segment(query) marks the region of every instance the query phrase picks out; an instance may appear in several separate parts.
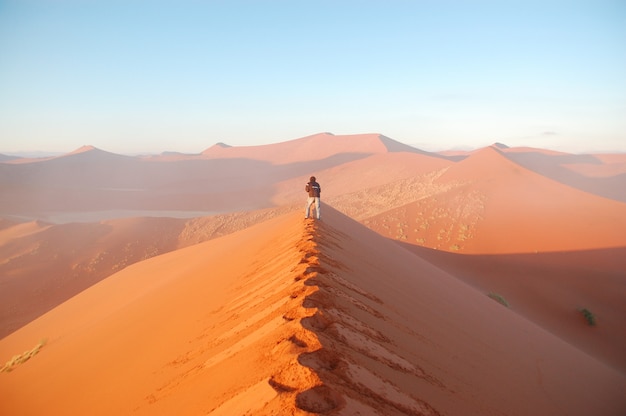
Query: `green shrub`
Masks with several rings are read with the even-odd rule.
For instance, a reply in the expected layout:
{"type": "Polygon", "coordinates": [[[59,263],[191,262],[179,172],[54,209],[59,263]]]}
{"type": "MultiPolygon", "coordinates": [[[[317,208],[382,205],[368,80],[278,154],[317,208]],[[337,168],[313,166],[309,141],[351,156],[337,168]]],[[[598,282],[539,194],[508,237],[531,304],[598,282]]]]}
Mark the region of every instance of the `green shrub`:
{"type": "Polygon", "coordinates": [[[583,316],[586,320],[589,326],[595,326],[596,324],[596,319],[594,315],[591,311],[586,308],[582,308],[578,310],[583,316]]]}
{"type": "Polygon", "coordinates": [[[495,300],[501,304],[507,307],[509,307],[509,304],[504,297],[499,294],[492,292],[488,294],[489,297],[495,300]]]}

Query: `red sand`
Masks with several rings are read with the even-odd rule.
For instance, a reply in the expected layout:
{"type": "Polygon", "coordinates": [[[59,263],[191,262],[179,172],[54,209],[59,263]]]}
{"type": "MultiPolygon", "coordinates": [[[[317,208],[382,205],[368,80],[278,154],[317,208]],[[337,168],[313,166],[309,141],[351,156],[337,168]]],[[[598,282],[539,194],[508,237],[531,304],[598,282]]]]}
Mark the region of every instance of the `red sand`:
{"type": "Polygon", "coordinates": [[[404,244],[406,248],[487,294],[495,293],[503,297],[510,305],[510,309],[524,316],[575,346],[626,374],[626,333],[624,329],[626,313],[626,290],[624,283],[626,264],[626,247],[611,249],[531,254],[485,255],[460,255],[404,244]],[[583,307],[593,312],[597,324],[591,328],[580,312],[583,307]]]}
{"type": "Polygon", "coordinates": [[[391,147],[392,151],[412,149],[397,142],[390,143],[389,139],[379,134],[334,135],[329,133],[322,133],[284,142],[260,146],[243,146],[233,147],[221,144],[217,144],[204,151],[202,155],[209,158],[235,158],[261,160],[277,164],[285,164],[305,161],[320,160],[342,153],[351,153],[372,154],[387,153],[391,147]]]}
{"type": "Polygon", "coordinates": [[[530,171],[510,161],[494,148],[486,148],[451,166],[435,183],[439,188],[434,187],[431,194],[407,203],[401,207],[374,215],[363,220],[368,226],[384,235],[413,244],[450,251],[481,254],[524,253],[621,247],[626,246],[626,204],[577,190],[530,171]]]}
{"type": "Polygon", "coordinates": [[[407,251],[326,206],[322,223],[305,222],[298,211],[229,235],[136,264],[101,282],[0,342],[2,357],[29,350],[43,337],[49,340],[37,355],[7,374],[0,374],[1,410],[7,414],[242,414],[248,411],[258,415],[281,414],[461,414],[468,415],[501,414],[619,414],[626,410],[626,377],[517,315],[407,251]]]}
{"type": "Polygon", "coordinates": [[[192,219],[156,218],[130,218],[109,220],[96,223],[47,224],[35,221],[24,223],[5,222],[5,228],[0,228],[0,302],[0,339],[97,282],[130,265],[148,258],[236,231],[288,211],[289,206],[261,211],[232,213],[192,219]]]}
{"type": "Polygon", "coordinates": [[[437,414],[576,415],[625,413],[624,303],[626,204],[621,200],[625,187],[621,155],[574,155],[531,149],[487,148],[449,158],[410,149],[379,134],[338,136],[322,134],[274,145],[238,148],[218,146],[202,154],[133,159],[87,147],[62,157],[2,165],[0,213],[12,219],[0,221],[0,321],[21,325],[51,308],[49,312],[0,341],[0,364],[28,351],[37,355],[0,376],[0,414],[259,414],[319,414],[364,415],[437,414]],[[230,211],[218,216],[188,220],[133,218],[82,224],[19,223],[14,216],[110,210],[144,210],[230,211]],[[318,177],[323,187],[323,223],[307,223],[302,219],[303,185],[312,173],[318,177]],[[588,327],[577,309],[586,306],[598,317],[597,327],[588,327]],[[496,291],[511,303],[507,309],[485,295],[496,291]]]}

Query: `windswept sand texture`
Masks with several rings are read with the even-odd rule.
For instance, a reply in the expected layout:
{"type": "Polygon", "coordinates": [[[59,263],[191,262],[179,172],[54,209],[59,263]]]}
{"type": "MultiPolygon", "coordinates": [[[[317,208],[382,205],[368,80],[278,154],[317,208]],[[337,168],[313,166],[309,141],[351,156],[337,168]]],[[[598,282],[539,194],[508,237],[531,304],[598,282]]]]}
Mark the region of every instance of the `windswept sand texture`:
{"type": "Polygon", "coordinates": [[[201,153],[133,157],[117,155],[88,146],[57,158],[0,160],[0,414],[205,415],[626,415],[626,309],[626,201],[626,158],[622,155],[573,155],[533,148],[511,148],[498,144],[471,152],[428,153],[377,134],[335,136],[324,133],[274,145],[241,147],[218,144],[201,153]],[[303,220],[304,184],[313,173],[322,185],[322,221],[303,220]],[[580,310],[592,312],[596,326],[589,326],[580,310]],[[507,308],[487,295],[507,300],[507,308]]]}

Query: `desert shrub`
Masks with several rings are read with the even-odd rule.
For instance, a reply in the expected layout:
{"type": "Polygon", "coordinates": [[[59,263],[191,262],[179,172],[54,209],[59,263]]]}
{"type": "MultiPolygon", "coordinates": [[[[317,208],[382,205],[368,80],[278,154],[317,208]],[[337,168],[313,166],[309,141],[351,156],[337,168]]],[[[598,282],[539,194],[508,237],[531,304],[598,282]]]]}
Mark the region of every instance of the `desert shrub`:
{"type": "Polygon", "coordinates": [[[39,342],[34,348],[21,354],[13,356],[10,360],[6,362],[4,366],[0,369],[0,373],[4,372],[8,372],[12,371],[15,366],[23,363],[27,361],[38,353],[41,348],[47,343],[45,339],[39,342]]]}
{"type": "Polygon", "coordinates": [[[595,326],[596,324],[596,320],[595,316],[591,311],[586,308],[582,308],[578,310],[583,316],[587,322],[589,326],[595,326]]]}
{"type": "Polygon", "coordinates": [[[506,307],[509,307],[509,304],[504,297],[499,294],[492,292],[488,294],[488,296],[506,307]]]}

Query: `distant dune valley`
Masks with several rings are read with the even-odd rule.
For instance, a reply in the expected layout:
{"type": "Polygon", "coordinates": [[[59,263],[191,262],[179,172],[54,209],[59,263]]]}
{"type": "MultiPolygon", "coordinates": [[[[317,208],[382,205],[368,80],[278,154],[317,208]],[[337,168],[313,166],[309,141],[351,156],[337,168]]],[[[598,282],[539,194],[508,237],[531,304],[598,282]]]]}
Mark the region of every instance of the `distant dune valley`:
{"type": "Polygon", "coordinates": [[[33,159],[0,156],[0,396],[0,414],[275,415],[626,415],[626,154],[570,154],[535,148],[511,148],[499,143],[473,151],[425,152],[379,134],[337,135],[324,133],[280,143],[242,148],[219,143],[198,154],[167,153],[147,156],[124,156],[87,146],[62,156],[33,159]],[[313,174],[321,185],[322,220],[304,219],[305,185],[313,174]]]}

